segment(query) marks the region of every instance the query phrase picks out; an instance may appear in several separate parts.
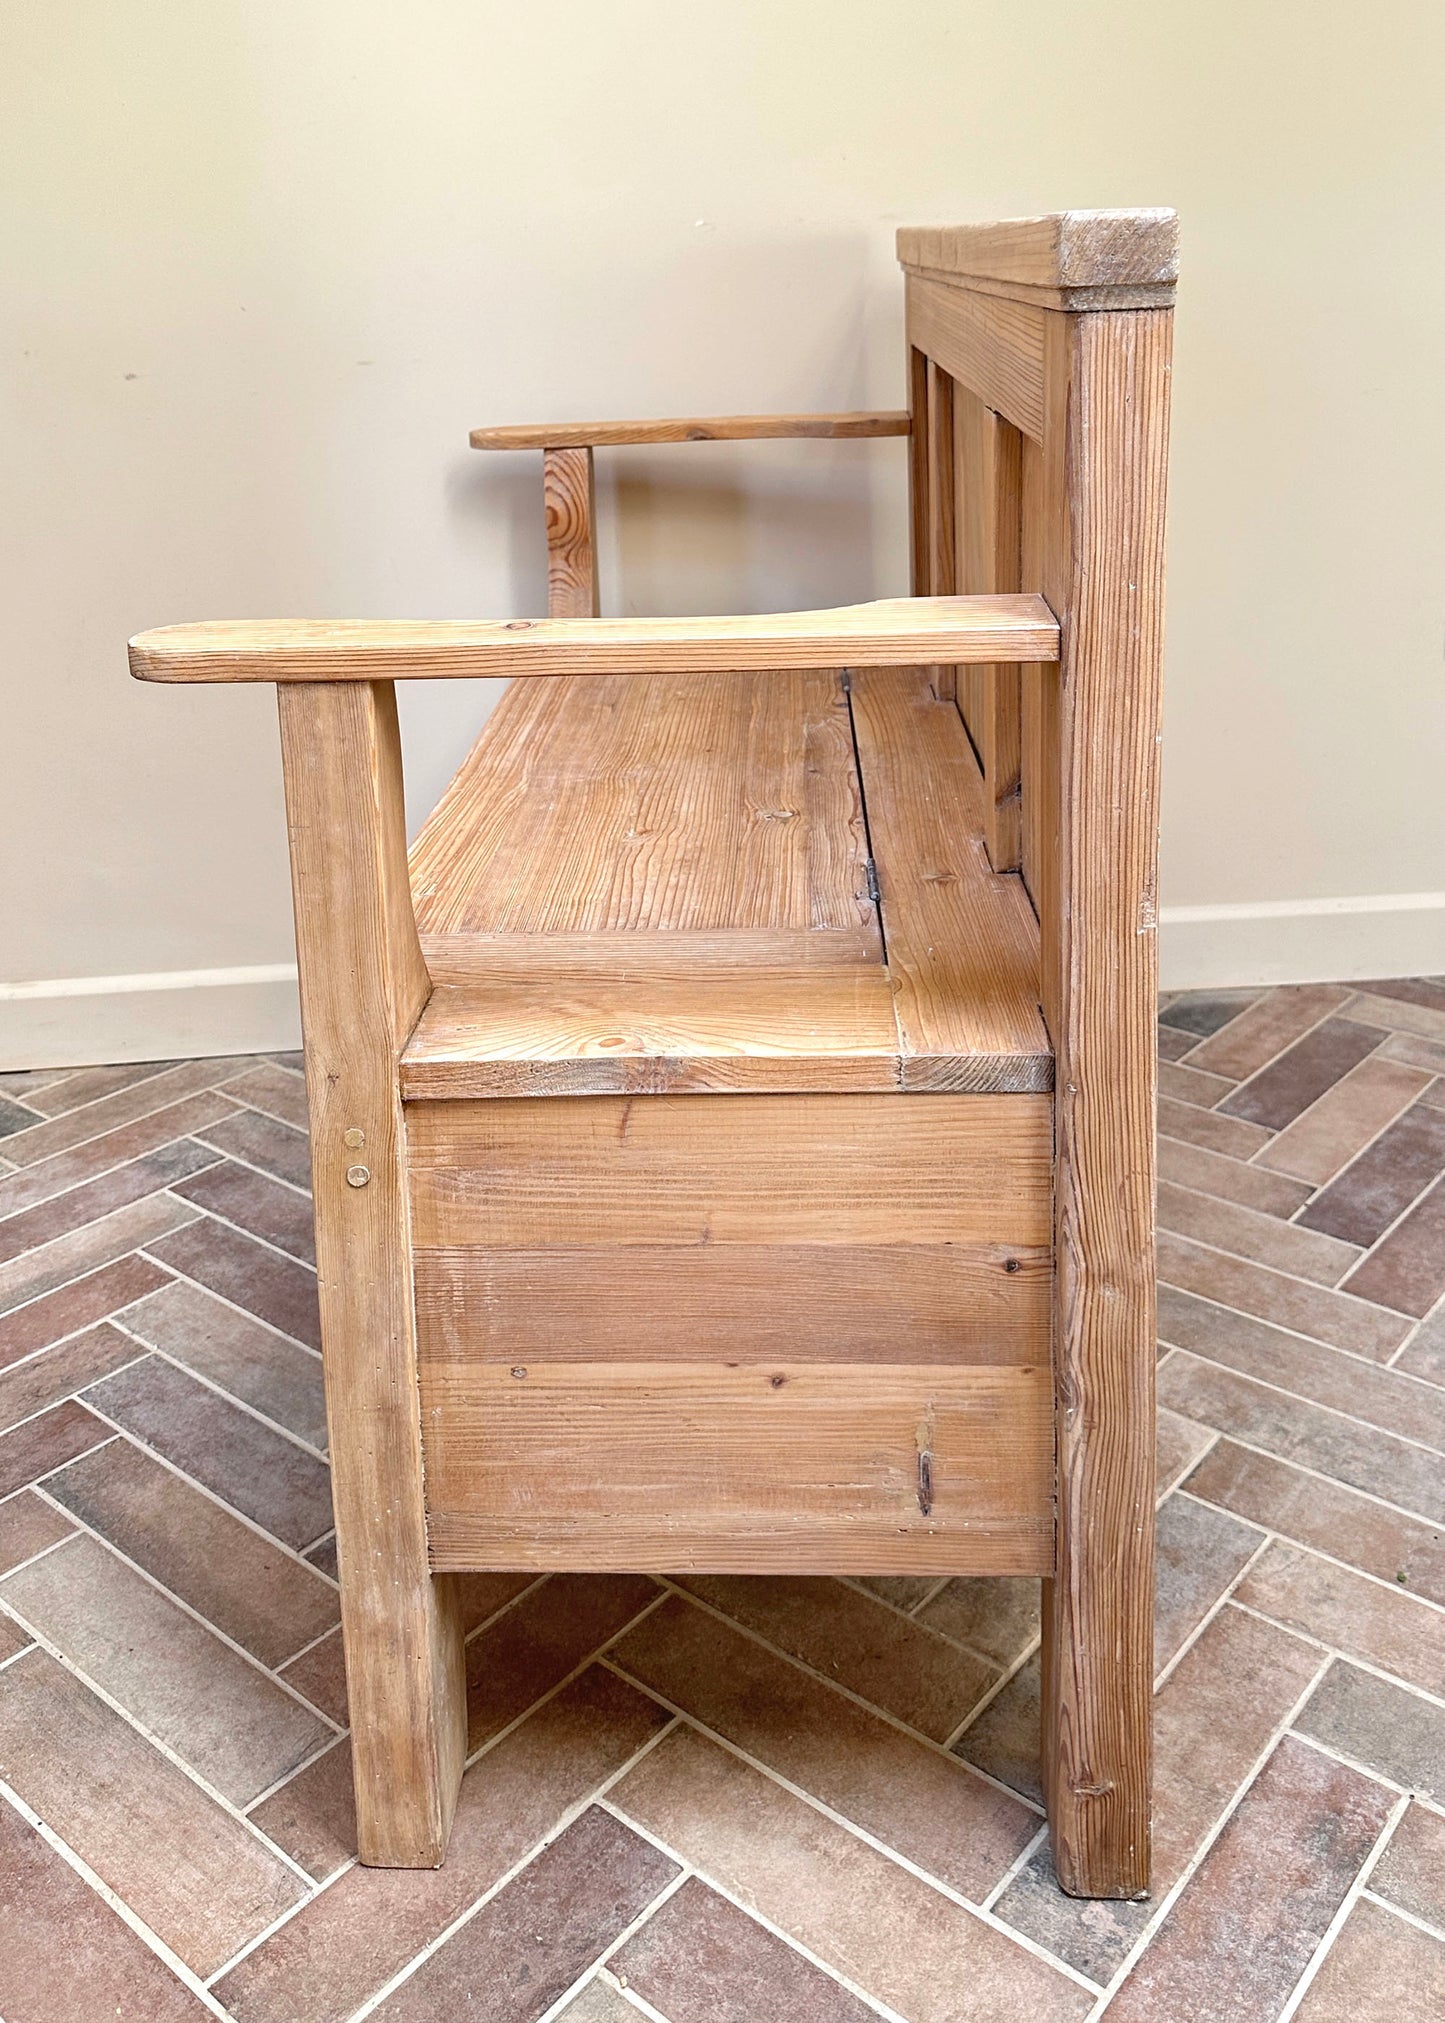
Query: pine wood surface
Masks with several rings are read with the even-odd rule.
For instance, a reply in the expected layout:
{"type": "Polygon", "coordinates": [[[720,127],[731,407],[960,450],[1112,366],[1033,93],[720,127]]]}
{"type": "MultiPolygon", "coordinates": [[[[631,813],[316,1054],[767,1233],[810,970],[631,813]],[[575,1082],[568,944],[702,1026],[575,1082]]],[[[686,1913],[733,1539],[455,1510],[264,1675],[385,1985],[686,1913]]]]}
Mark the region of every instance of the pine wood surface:
{"type": "Polygon", "coordinates": [[[1026,219],[948,227],[906,227],[897,232],[897,257],[907,273],[930,275],[971,290],[998,291],[1054,309],[1088,310],[1163,307],[1171,303],[1178,272],[1178,220],[1174,210],[1156,209],[1071,211],[1026,219]]]}
{"type": "Polygon", "coordinates": [[[907,435],[910,427],[907,411],[863,411],[859,412],[661,419],[587,423],[520,424],[478,427],[468,438],[472,448],[493,450],[546,449],[667,444],[694,441],[754,440],[791,438],[812,439],[860,439],[907,435]]]}
{"type": "Polygon", "coordinates": [[[906,324],[909,344],[1025,434],[1039,440],[1044,427],[1044,362],[1046,312],[1031,305],[1012,302],[911,275],[906,282],[906,324]]]}
{"type": "Polygon", "coordinates": [[[544,456],[543,489],[548,558],[548,612],[554,618],[595,618],[599,614],[598,583],[595,553],[595,478],[593,453],[589,447],[548,449],[544,456]]]}
{"type": "Polygon", "coordinates": [[[130,670],[137,679],[180,682],[240,681],[312,682],[546,675],[704,673],[982,660],[1044,661],[1058,658],[1058,627],[1042,598],[1012,597],[882,600],[825,611],[725,617],[622,619],[231,621],[168,627],[138,635],[130,644],[130,670]]]}

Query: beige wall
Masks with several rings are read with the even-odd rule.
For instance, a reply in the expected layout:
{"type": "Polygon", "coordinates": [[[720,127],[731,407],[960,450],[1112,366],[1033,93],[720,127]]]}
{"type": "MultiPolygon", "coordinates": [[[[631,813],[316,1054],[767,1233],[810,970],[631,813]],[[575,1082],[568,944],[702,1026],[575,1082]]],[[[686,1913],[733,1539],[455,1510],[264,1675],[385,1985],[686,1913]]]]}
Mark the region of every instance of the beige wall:
{"type": "MultiPolygon", "coordinates": [[[[27,994],[0,1006],[8,1059],[262,1044],[286,1027],[289,921],[270,693],[143,689],[124,678],[123,639],[143,626],[201,616],[536,613],[544,601],[535,462],[467,453],[476,420],[896,403],[902,395],[893,227],[1095,205],[1173,202],[1183,214],[1171,553],[1163,956],[1174,980],[1445,966],[1442,824],[1442,406],[1445,12],[1430,0],[1289,0],[1267,5],[1001,0],[634,0],[531,8],[480,0],[13,0],[0,14],[7,404],[0,472],[6,519],[4,975],[25,982],[223,970],[209,987],[27,994]]],[[[620,510],[604,549],[608,609],[693,611],[850,600],[904,585],[899,444],[618,452],[603,477],[620,510]]],[[[404,720],[415,812],[428,806],[487,705],[484,691],[447,683],[407,693],[404,720]]]]}

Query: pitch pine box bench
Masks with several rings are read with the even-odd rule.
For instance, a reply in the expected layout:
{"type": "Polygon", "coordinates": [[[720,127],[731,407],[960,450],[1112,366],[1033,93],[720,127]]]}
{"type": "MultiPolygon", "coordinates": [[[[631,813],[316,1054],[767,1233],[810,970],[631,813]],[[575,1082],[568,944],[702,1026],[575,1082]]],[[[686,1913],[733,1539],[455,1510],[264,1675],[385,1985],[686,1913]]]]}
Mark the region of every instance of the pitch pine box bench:
{"type": "Polygon", "coordinates": [[[158,681],[266,680],[278,684],[312,1134],[320,1289],[361,1856],[374,1864],[440,1863],[466,1751],[459,1573],[482,1568],[1039,1576],[1044,1582],[1044,1763],[1057,1873],[1071,1892],[1126,1897],[1148,1886],[1152,1551],[1155,869],[1163,514],[1175,237],[1172,212],[1073,213],[899,236],[910,352],[907,412],[478,430],[478,448],[543,450],[552,614],[544,621],[215,624],[168,628],[132,642],[134,673],[158,681]],[[893,435],[909,439],[913,596],[833,611],[710,620],[601,620],[592,557],[592,454],[606,445],[734,437],[893,435]],[[514,681],[407,858],[394,681],[489,673],[514,681]]]}

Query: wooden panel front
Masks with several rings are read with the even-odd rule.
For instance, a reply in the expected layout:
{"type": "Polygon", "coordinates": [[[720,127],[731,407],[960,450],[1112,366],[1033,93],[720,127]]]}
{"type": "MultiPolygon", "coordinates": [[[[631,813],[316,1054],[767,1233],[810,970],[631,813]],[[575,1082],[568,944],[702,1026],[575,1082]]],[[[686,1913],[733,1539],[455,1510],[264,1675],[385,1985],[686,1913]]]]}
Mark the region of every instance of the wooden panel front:
{"type": "Polygon", "coordinates": [[[892,1096],[562,1098],[409,1104],[408,1113],[430,1548],[434,1567],[704,1567],[722,1570],[1044,1572],[1052,1562],[1052,1460],[1049,1353],[1051,1101],[1047,1096],[892,1096]]]}

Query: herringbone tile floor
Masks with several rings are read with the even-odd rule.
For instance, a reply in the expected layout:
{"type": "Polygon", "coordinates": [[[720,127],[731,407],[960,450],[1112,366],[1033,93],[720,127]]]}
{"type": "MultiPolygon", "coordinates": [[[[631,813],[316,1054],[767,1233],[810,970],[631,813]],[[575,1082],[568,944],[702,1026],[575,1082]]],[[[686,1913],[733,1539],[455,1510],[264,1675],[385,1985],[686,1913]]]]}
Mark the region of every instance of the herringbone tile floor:
{"type": "Polygon", "coordinates": [[[1445,2004],[1445,982],[1185,995],[1162,1016],[1160,1577],[1156,1896],[1142,1906],[1073,1903],[1052,1882],[1038,1808],[1034,1583],[478,1575],[470,1581],[471,1768],[446,1869],[423,1876],[355,1866],[310,1237],[303,1088],[293,1059],[239,1059],[0,1077],[0,2013],[7,2023],[230,2017],[249,2023],[474,2017],[505,2023],[858,2023],[881,2014],[920,2023],[1046,2023],[1107,2013],[1112,2023],[1441,2018],[1445,2004]]]}

